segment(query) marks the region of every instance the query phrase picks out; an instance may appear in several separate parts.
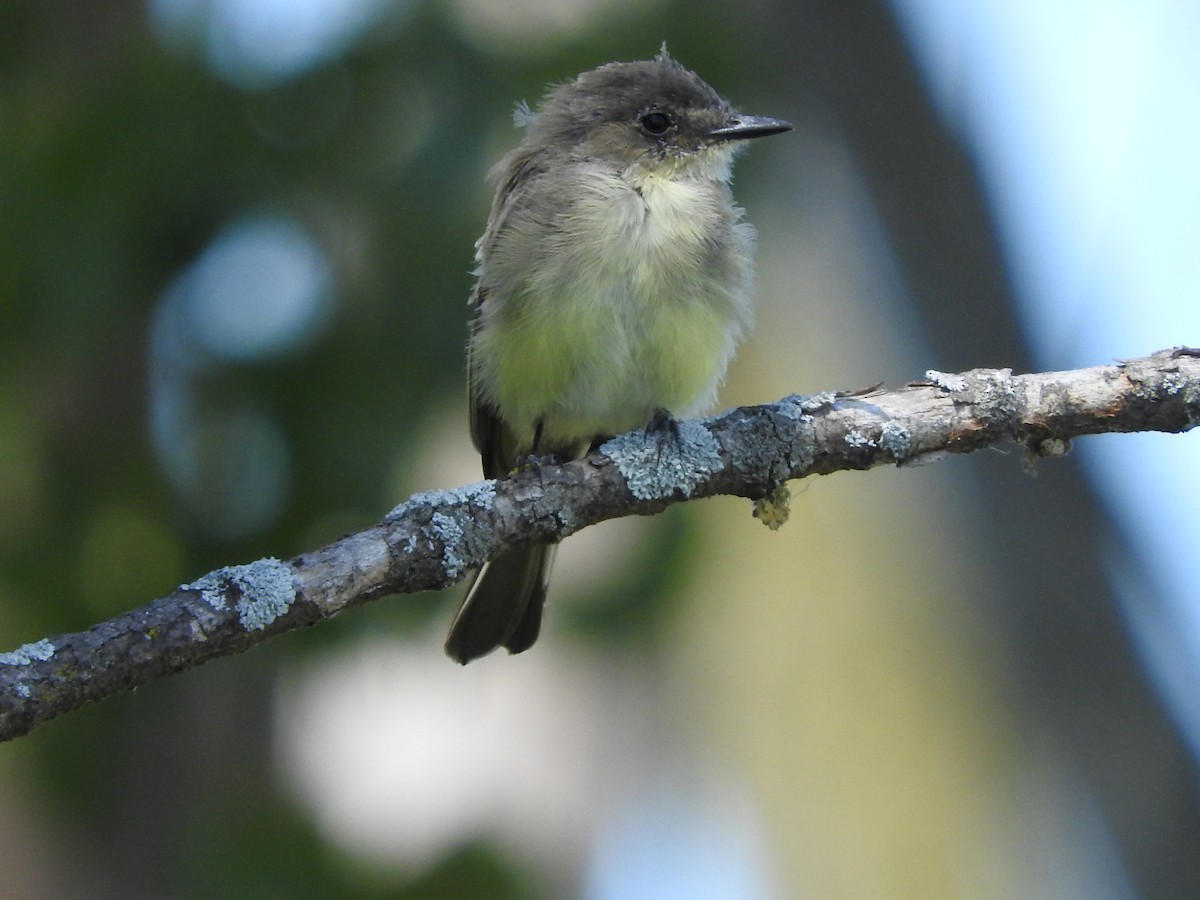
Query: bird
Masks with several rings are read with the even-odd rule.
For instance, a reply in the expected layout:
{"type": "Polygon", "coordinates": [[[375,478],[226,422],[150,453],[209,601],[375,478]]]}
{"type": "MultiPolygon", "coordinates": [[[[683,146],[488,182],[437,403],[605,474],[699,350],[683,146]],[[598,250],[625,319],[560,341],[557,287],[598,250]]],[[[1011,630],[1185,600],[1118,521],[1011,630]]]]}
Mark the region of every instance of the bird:
{"type": "MultiPolygon", "coordinates": [[[[524,138],[492,170],[496,185],[486,228],[477,242],[467,356],[470,433],[487,479],[501,478],[532,460],[575,460],[613,435],[698,414],[713,405],[730,359],[751,323],[754,231],[733,199],[730,186],[733,157],[750,140],[791,130],[791,124],[780,119],[741,114],[695,73],[668,55],[665,48],[654,59],[606,64],[550,89],[535,111],[518,107],[524,138]]],[[[517,655],[539,638],[554,545],[509,548],[480,570],[452,622],[444,651],[462,665],[502,647],[517,655]]]]}

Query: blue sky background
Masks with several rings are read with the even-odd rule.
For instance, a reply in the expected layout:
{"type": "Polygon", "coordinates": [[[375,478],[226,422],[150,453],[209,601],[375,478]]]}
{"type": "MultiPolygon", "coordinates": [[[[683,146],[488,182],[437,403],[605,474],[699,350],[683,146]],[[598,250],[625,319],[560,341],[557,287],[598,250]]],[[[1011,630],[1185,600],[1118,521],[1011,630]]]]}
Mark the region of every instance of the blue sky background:
{"type": "MultiPolygon", "coordinates": [[[[1097,365],[1174,346],[1200,344],[1200,88],[1200,6],[1185,0],[1083,2],[894,0],[940,111],[973,149],[993,205],[1015,283],[1027,339],[1039,369],[1059,369],[1097,365]]],[[[1200,742],[1200,553],[1200,445],[1194,436],[1146,434],[1080,442],[1077,449],[1116,522],[1147,565],[1164,601],[1138,596],[1116,561],[1112,573],[1148,660],[1195,749],[1200,742]]]]}

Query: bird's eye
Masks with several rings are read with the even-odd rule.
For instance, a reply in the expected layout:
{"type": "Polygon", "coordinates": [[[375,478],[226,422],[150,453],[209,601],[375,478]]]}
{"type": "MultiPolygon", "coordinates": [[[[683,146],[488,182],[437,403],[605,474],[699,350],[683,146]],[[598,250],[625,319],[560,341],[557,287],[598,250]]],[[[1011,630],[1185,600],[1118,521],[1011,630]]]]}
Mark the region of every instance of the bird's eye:
{"type": "Polygon", "coordinates": [[[673,123],[671,117],[665,113],[658,111],[654,111],[643,114],[640,118],[640,123],[645,132],[651,135],[659,136],[665,133],[672,127],[673,123]]]}

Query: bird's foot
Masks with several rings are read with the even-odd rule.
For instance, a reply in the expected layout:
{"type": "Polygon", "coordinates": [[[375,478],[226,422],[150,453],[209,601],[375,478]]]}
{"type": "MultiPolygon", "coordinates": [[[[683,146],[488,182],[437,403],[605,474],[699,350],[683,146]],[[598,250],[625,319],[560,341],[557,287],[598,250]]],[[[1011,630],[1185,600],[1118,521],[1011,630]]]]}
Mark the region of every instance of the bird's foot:
{"type": "Polygon", "coordinates": [[[540,484],[544,487],[543,472],[543,467],[563,465],[567,460],[555,453],[541,455],[531,453],[519,460],[511,475],[530,471],[536,475],[540,484]]]}
{"type": "Polygon", "coordinates": [[[646,426],[644,433],[647,444],[652,438],[657,445],[658,459],[660,463],[664,449],[671,448],[679,449],[681,445],[680,423],[669,411],[663,408],[658,408],[646,426]]]}

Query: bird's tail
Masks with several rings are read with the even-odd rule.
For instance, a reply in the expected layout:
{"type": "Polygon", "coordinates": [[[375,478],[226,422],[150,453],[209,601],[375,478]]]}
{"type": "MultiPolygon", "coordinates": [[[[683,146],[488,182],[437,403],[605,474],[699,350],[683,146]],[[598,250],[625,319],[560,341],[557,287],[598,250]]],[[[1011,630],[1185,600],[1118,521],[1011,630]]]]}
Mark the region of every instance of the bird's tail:
{"type": "Polygon", "coordinates": [[[481,570],[453,621],[444,649],[450,658],[464,665],[503,645],[512,654],[520,653],[533,645],[539,634],[549,574],[556,546],[539,545],[514,549],[496,558],[481,570]]]}

